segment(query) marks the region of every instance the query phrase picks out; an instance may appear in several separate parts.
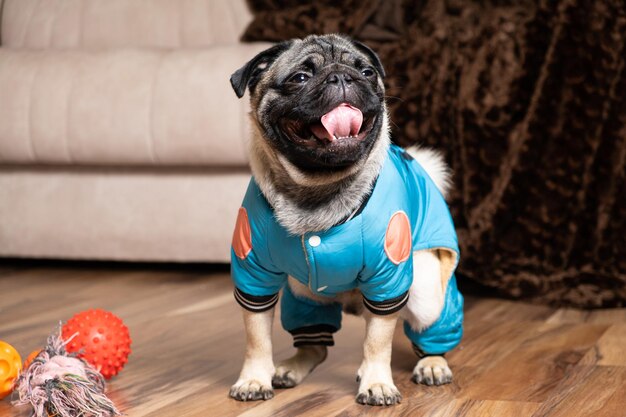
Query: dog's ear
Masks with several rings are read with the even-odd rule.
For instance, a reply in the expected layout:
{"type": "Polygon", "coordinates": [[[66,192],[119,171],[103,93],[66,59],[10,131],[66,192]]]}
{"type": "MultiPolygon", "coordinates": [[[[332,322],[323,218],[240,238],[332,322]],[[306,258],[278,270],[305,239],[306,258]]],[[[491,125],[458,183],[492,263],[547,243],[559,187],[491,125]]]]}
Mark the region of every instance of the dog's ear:
{"type": "Polygon", "coordinates": [[[363,43],[360,42],[353,39],[350,40],[358,50],[366,55],[370,60],[382,78],[385,78],[386,75],[381,61],[377,54],[369,47],[363,43]]]}
{"type": "Polygon", "coordinates": [[[231,75],[230,80],[232,87],[239,98],[243,97],[246,87],[250,87],[251,92],[258,81],[258,76],[263,72],[284,52],[290,47],[292,41],[283,41],[258,54],[242,67],[236,71],[231,75]]]}

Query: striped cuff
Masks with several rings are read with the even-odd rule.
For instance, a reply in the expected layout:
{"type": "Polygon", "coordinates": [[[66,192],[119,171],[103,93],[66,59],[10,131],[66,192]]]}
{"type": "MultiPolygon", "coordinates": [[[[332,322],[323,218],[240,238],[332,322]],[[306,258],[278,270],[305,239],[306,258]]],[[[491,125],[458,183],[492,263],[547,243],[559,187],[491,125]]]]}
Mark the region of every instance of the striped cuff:
{"type": "Polygon", "coordinates": [[[333,333],[337,331],[335,327],[323,324],[321,325],[317,325],[300,328],[290,331],[294,339],[293,346],[298,347],[308,345],[315,345],[334,346],[333,333]]]}
{"type": "Polygon", "coordinates": [[[416,345],[417,344],[412,343],[412,347],[414,352],[418,357],[420,359],[430,356],[445,356],[445,353],[437,354],[430,354],[426,353],[416,345]]]}
{"type": "Polygon", "coordinates": [[[408,301],[409,295],[408,291],[399,296],[392,299],[387,300],[379,302],[369,300],[364,297],[363,300],[365,306],[373,313],[379,315],[388,315],[396,312],[400,310],[408,301]]]}
{"type": "Polygon", "coordinates": [[[279,295],[277,293],[273,295],[263,296],[256,296],[245,293],[236,288],[235,287],[234,296],[236,300],[243,308],[252,312],[263,312],[268,310],[274,307],[278,300],[279,295]]]}

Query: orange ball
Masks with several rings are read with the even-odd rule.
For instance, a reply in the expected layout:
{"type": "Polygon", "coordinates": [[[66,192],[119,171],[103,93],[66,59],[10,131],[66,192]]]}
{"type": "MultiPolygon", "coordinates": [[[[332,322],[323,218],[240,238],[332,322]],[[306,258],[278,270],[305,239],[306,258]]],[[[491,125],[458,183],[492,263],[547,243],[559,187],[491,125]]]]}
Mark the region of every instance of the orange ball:
{"type": "Polygon", "coordinates": [[[9,344],[3,341],[0,341],[0,400],[10,394],[14,388],[14,384],[22,369],[22,361],[18,352],[9,344]]]}
{"type": "Polygon", "coordinates": [[[40,349],[41,350],[37,350],[33,351],[29,354],[24,362],[23,367],[24,370],[26,370],[42,350],[40,349]]]}

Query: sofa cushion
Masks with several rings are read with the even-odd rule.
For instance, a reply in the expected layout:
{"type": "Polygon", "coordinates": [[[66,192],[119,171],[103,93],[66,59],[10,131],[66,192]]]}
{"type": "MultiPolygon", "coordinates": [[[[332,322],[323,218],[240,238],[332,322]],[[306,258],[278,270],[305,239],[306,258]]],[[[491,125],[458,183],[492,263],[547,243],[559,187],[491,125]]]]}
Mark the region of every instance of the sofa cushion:
{"type": "Polygon", "coordinates": [[[79,169],[67,167],[0,167],[0,257],[31,257],[77,259],[97,259],[135,261],[226,262],[230,261],[230,244],[237,214],[250,179],[249,171],[234,169],[154,168],[99,168],[79,169]]]}
{"type": "Polygon", "coordinates": [[[0,48],[0,133],[0,163],[100,164],[117,165],[140,164],[241,166],[247,164],[245,140],[249,136],[248,99],[238,99],[230,87],[229,76],[252,56],[269,45],[265,44],[218,46],[205,49],[162,50],[158,49],[130,49],[89,51],[67,50],[29,51],[0,48]]]}
{"type": "Polygon", "coordinates": [[[2,19],[2,45],[14,48],[33,48],[122,47],[126,46],[143,47],[194,47],[236,43],[251,17],[244,0],[186,0],[182,1],[162,0],[4,0],[2,19]]]}

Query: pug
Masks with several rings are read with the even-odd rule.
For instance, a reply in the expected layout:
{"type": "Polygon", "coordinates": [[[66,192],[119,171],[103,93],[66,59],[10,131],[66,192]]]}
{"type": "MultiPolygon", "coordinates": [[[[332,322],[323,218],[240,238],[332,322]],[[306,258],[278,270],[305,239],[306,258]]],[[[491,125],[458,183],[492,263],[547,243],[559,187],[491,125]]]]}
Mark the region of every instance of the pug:
{"type": "Polygon", "coordinates": [[[258,54],[232,75],[230,82],[239,99],[249,90],[253,136],[250,142],[250,164],[253,175],[237,218],[232,244],[232,274],[235,300],[242,306],[247,339],[245,358],[240,375],[229,394],[236,400],[268,400],[274,396],[273,388],[293,388],[327,357],[328,347],[334,345],[333,334],[341,328],[342,311],[363,315],[366,325],[362,362],[357,372],[357,403],[373,405],[394,405],[403,398],[393,382],[391,367],[392,340],[398,319],[404,320],[403,329],[418,357],[412,381],[428,385],[442,385],[452,381],[452,373],[443,355],[457,345],[462,337],[463,299],[456,286],[454,272],[460,255],[453,223],[444,199],[449,183],[448,170],[440,155],[428,149],[403,149],[391,143],[384,83],[385,71],[377,54],[365,44],[336,34],[284,41],[258,54]],[[282,325],[293,337],[296,355],[275,365],[272,356],[272,323],[280,292],[282,325]]]}

